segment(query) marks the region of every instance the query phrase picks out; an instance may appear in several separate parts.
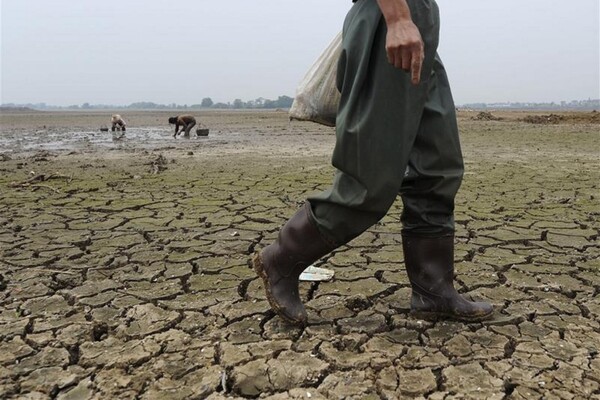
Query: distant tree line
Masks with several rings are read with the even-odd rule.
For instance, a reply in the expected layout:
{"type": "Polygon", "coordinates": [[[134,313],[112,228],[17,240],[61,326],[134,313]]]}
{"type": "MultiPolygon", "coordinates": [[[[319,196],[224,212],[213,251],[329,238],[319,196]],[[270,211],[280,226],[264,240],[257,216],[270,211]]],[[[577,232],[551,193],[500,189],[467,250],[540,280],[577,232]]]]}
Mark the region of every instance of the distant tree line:
{"type": "MultiPolygon", "coordinates": [[[[6,108],[27,108],[40,110],[67,109],[82,110],[105,109],[154,109],[158,110],[181,109],[283,109],[291,108],[294,98],[280,95],[276,100],[266,99],[261,97],[254,100],[244,101],[237,99],[227,103],[215,102],[209,97],[203,98],[200,103],[190,105],[173,103],[169,104],[162,104],[151,102],[137,102],[126,105],[113,105],[84,103],[80,105],[62,106],[47,105],[46,103],[24,104],[5,103],[0,106],[6,108]]],[[[526,102],[482,103],[472,103],[460,105],[459,108],[482,110],[490,109],[537,110],[600,110],[600,99],[589,99],[587,100],[577,100],[546,103],[526,102]]]]}
{"type": "Polygon", "coordinates": [[[600,99],[590,99],[584,100],[562,101],[558,103],[553,102],[549,103],[523,102],[486,103],[478,103],[462,104],[459,108],[479,110],[492,109],[496,110],[501,109],[526,110],[600,110],[600,99]]]}
{"type": "Polygon", "coordinates": [[[210,97],[203,98],[200,103],[191,105],[171,103],[172,104],[160,104],[152,102],[137,102],[126,105],[91,104],[86,102],[80,105],[60,106],[47,105],[46,103],[24,104],[16,104],[12,103],[2,104],[2,107],[9,108],[20,108],[24,107],[41,110],[64,109],[84,110],[105,109],[155,109],[159,110],[180,109],[279,109],[277,108],[285,109],[290,108],[294,99],[286,95],[277,97],[277,100],[266,99],[261,97],[254,100],[246,101],[239,99],[227,103],[219,102],[215,103],[210,97]]]}

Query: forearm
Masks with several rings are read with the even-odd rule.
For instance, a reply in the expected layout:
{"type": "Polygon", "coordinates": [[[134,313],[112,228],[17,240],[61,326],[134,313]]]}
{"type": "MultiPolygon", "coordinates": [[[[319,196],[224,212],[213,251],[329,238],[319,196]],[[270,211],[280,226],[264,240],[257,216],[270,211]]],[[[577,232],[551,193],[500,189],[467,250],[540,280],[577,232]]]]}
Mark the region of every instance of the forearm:
{"type": "Polygon", "coordinates": [[[410,10],[406,0],[377,0],[379,6],[388,26],[401,21],[412,21],[410,10]]]}

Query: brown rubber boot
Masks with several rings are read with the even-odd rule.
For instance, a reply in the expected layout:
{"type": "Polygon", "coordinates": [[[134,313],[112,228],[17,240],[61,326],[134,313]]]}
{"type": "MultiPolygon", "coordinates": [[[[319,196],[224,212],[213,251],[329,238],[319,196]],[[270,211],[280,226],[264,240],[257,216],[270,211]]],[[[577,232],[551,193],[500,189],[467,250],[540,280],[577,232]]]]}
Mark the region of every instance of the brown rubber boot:
{"type": "Polygon", "coordinates": [[[253,265],[256,272],[263,280],[267,298],[274,311],[284,320],[294,325],[305,325],[307,321],[307,314],[299,294],[299,277],[303,270],[314,262],[334,249],[334,245],[325,241],[315,225],[310,204],[306,203],[281,229],[276,241],[265,248],[253,257],[253,265]]]}
{"type": "Polygon", "coordinates": [[[493,313],[493,308],[491,304],[483,302],[474,302],[466,299],[456,291],[453,284],[454,276],[454,236],[428,237],[412,236],[403,234],[403,245],[406,268],[412,288],[411,307],[411,313],[419,318],[428,319],[435,319],[446,318],[465,321],[479,321],[489,318],[493,313]]]}

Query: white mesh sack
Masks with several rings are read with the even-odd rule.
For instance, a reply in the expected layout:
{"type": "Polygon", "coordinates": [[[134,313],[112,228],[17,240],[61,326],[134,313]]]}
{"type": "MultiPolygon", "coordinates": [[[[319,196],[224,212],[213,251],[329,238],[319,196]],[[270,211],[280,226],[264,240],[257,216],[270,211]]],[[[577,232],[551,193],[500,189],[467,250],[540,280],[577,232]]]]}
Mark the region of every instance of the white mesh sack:
{"type": "Polygon", "coordinates": [[[337,65],[342,49],[342,36],[341,31],[318,58],[299,85],[297,91],[294,101],[289,111],[290,120],[295,120],[310,121],[329,126],[335,126],[338,106],[340,98],[340,94],[336,86],[337,65]]]}

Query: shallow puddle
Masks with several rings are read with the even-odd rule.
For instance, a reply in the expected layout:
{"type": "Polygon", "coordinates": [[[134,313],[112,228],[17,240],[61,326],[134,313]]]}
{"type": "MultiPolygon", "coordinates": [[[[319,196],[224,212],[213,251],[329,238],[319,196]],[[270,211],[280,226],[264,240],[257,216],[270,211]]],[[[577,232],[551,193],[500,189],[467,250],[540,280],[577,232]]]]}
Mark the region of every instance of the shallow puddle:
{"type": "Polygon", "coordinates": [[[212,133],[207,136],[197,136],[194,131],[188,139],[180,135],[175,139],[172,131],[161,127],[146,127],[142,128],[131,128],[124,132],[111,132],[76,130],[61,128],[54,128],[32,132],[18,131],[4,132],[0,137],[0,153],[17,153],[41,150],[52,151],[65,151],[95,148],[117,149],[134,147],[151,149],[160,147],[202,142],[214,142],[217,138],[222,139],[229,136],[236,136],[240,133],[216,134],[212,133]]]}

